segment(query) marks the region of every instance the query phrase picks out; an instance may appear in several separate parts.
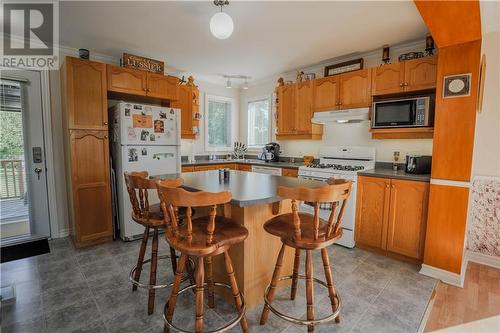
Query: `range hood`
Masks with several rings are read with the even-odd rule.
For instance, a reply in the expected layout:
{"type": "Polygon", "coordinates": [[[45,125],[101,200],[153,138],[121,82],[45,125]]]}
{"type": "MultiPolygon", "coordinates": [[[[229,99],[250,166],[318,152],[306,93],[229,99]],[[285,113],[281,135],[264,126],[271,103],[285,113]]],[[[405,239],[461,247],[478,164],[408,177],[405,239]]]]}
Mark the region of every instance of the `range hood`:
{"type": "Polygon", "coordinates": [[[355,123],[370,119],[368,115],[369,111],[369,108],[358,108],[354,109],[340,110],[335,111],[315,112],[310,122],[317,124],[335,123],[355,123]]]}

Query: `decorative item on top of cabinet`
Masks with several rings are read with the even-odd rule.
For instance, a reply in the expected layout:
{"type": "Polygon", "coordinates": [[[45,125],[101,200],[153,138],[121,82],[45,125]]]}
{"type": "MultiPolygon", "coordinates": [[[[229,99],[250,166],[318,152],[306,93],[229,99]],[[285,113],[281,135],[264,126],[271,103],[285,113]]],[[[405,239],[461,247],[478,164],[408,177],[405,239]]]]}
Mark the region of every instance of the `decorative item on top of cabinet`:
{"type": "Polygon", "coordinates": [[[199,91],[196,86],[180,85],[178,87],[178,99],[171,102],[170,107],[177,108],[181,109],[181,138],[186,139],[195,139],[198,132],[199,123],[201,116],[199,112],[199,91]]]}
{"type": "Polygon", "coordinates": [[[431,89],[435,89],[436,83],[437,55],[426,57],[390,64],[384,65],[371,69],[373,70],[372,87],[372,95],[381,95],[423,90],[431,89]]]}
{"type": "Polygon", "coordinates": [[[365,247],[398,255],[418,261],[422,260],[425,236],[429,188],[429,183],[425,182],[384,178],[360,176],[358,180],[356,219],[356,241],[359,247],[365,247]]]}
{"type": "Polygon", "coordinates": [[[386,65],[390,63],[390,49],[389,45],[385,45],[383,46],[382,55],[382,60],[383,64],[387,64],[386,65]]]}
{"type": "Polygon", "coordinates": [[[324,72],[324,77],[326,77],[357,70],[363,69],[364,63],[363,57],[358,59],[356,59],[339,63],[331,65],[325,67],[324,72]]]}
{"type": "Polygon", "coordinates": [[[140,56],[130,54],[126,53],[123,53],[122,62],[122,66],[126,68],[130,68],[138,70],[146,71],[154,73],[158,73],[163,74],[164,72],[164,62],[162,61],[152,59],[140,56]]]}

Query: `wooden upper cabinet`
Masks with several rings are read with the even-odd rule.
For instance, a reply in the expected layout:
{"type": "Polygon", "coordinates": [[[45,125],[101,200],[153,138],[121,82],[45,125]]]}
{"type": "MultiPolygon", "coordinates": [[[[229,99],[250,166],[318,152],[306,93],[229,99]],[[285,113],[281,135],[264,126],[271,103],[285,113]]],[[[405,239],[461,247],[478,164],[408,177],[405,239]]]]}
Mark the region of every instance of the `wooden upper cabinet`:
{"type": "Polygon", "coordinates": [[[109,165],[109,144],[107,131],[77,130],[70,130],[70,137],[72,202],[73,210],[71,215],[75,238],[75,242],[77,246],[94,242],[100,239],[112,237],[111,200],[109,165]]]}
{"type": "Polygon", "coordinates": [[[371,69],[364,69],[342,74],[339,76],[340,80],[339,99],[339,105],[341,109],[356,108],[367,107],[371,106],[371,69]]]}
{"type": "Polygon", "coordinates": [[[199,92],[198,88],[182,85],[178,87],[178,96],[177,100],[171,102],[171,107],[181,109],[181,138],[186,139],[194,139],[196,136],[195,132],[193,132],[193,127],[199,126],[199,120],[195,118],[195,114],[199,112],[199,92]]]}
{"type": "Polygon", "coordinates": [[[429,183],[414,181],[398,180],[394,179],[391,181],[390,210],[388,220],[387,243],[387,250],[396,253],[417,259],[422,259],[423,253],[425,234],[429,189],[429,183]]]}
{"type": "Polygon", "coordinates": [[[356,223],[355,234],[356,242],[377,248],[385,249],[387,237],[387,226],[386,222],[389,205],[390,195],[390,179],[371,177],[367,177],[359,176],[358,180],[357,197],[356,202],[357,206],[356,211],[356,223]]]}
{"type": "Polygon", "coordinates": [[[405,74],[405,80],[404,85],[405,91],[415,91],[419,90],[432,89],[436,87],[437,61],[437,56],[432,56],[406,61],[404,62],[405,74]]]}
{"type": "Polygon", "coordinates": [[[147,76],[147,96],[165,99],[172,100],[176,100],[178,97],[178,93],[179,81],[176,77],[168,76],[161,74],[149,73],[148,71],[147,76]]]}
{"type": "Polygon", "coordinates": [[[279,87],[277,92],[278,98],[278,118],[277,135],[288,135],[294,133],[295,123],[295,115],[296,93],[296,84],[291,84],[285,86],[279,87]]]}
{"type": "Polygon", "coordinates": [[[300,134],[306,134],[311,132],[312,105],[313,87],[313,81],[307,81],[303,82],[297,83],[296,90],[296,96],[295,119],[295,125],[293,129],[294,132],[300,134]]]}
{"type": "Polygon", "coordinates": [[[325,111],[329,111],[334,110],[338,108],[339,98],[339,83],[338,76],[330,76],[313,81],[313,111],[316,112],[325,111]]]}
{"type": "Polygon", "coordinates": [[[436,88],[437,56],[426,57],[385,65],[373,68],[372,91],[372,95],[380,95],[431,89],[436,88]]]}
{"type": "Polygon", "coordinates": [[[146,96],[147,92],[147,72],[111,65],[107,65],[108,90],[113,92],[137,95],[142,96],[146,96]]]}
{"type": "Polygon", "coordinates": [[[64,71],[61,73],[65,99],[66,107],[67,126],[71,129],[84,129],[107,130],[108,126],[107,98],[106,83],[106,65],[101,63],[71,57],[67,57],[65,63],[64,71]]]}
{"type": "Polygon", "coordinates": [[[372,69],[372,95],[380,95],[396,93],[403,92],[404,72],[403,63],[398,62],[391,64],[383,65],[372,69]]]}

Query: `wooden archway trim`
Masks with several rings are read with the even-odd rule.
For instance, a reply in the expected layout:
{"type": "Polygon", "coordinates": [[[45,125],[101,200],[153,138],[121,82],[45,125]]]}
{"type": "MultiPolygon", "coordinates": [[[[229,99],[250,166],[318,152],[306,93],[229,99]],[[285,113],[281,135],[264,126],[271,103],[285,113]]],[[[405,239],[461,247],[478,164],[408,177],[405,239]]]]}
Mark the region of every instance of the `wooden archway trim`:
{"type": "Polygon", "coordinates": [[[415,4],[434,39],[439,48],[460,44],[472,41],[481,40],[481,27],[480,6],[478,0],[464,1],[436,1],[414,0],[415,4]]]}

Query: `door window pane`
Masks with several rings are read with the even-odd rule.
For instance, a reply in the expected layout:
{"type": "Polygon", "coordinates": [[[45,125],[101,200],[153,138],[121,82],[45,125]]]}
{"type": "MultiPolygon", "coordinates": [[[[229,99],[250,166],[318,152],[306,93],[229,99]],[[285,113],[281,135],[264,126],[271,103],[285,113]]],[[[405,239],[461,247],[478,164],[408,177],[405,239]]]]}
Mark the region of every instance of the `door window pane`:
{"type": "Polygon", "coordinates": [[[14,81],[2,80],[0,83],[0,231],[2,238],[23,235],[29,233],[29,212],[27,196],[24,151],[23,118],[23,113],[21,99],[21,88],[19,83],[14,81]]]}
{"type": "Polygon", "coordinates": [[[218,99],[215,97],[208,97],[207,110],[207,147],[214,149],[215,148],[231,148],[231,102],[226,100],[218,99]]]}
{"type": "Polygon", "coordinates": [[[252,101],[248,103],[248,146],[262,146],[270,141],[270,120],[269,122],[270,106],[269,99],[264,99],[260,100],[252,101]]]}

